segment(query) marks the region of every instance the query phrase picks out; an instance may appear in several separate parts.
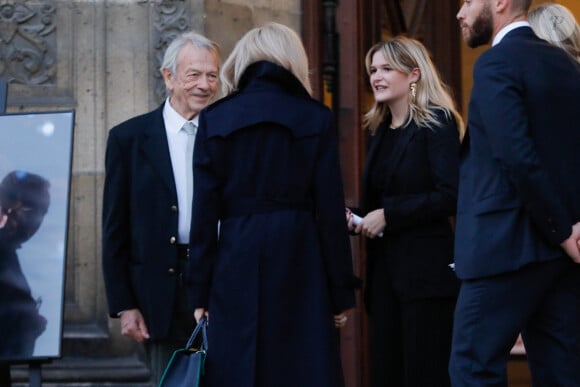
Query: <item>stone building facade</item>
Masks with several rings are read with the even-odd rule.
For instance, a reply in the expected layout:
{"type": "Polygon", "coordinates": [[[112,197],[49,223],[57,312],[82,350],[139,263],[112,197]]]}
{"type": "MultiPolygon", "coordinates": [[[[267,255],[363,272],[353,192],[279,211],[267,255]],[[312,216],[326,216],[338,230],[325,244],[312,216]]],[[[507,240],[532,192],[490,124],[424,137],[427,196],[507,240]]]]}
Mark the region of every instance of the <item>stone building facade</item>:
{"type": "MultiPolygon", "coordinates": [[[[164,84],[158,69],[167,43],[179,32],[192,28],[219,42],[225,57],[243,32],[267,20],[280,21],[300,31],[300,1],[294,0],[30,0],[1,0],[0,5],[0,79],[8,81],[7,113],[21,112],[75,110],[73,154],[62,343],[62,358],[42,364],[42,384],[46,386],[151,386],[142,348],[120,335],[119,319],[108,319],[101,268],[100,228],[105,147],[108,129],[128,118],[151,110],[164,100],[164,84]],[[26,53],[24,58],[18,58],[17,53],[26,53]]],[[[27,385],[28,365],[12,365],[12,385],[27,385]]]]}
{"type": "MultiPolygon", "coordinates": [[[[33,365],[42,367],[42,385],[49,387],[64,386],[152,386],[142,347],[121,336],[118,319],[108,319],[101,268],[101,218],[105,147],[108,130],[119,122],[157,107],[164,100],[164,85],[158,69],[165,47],[175,34],[192,28],[220,43],[224,59],[244,32],[266,21],[276,21],[289,25],[301,34],[309,55],[315,96],[333,108],[337,119],[347,205],[357,205],[360,199],[360,180],[365,154],[364,134],[360,129],[360,118],[372,99],[363,66],[364,54],[371,44],[388,34],[406,33],[424,42],[447,83],[451,85],[460,106],[465,106],[469,95],[473,62],[481,50],[467,50],[461,43],[455,17],[462,0],[113,0],[0,0],[0,79],[8,82],[7,112],[75,110],[73,158],[69,219],[61,358],[33,365]]],[[[363,308],[354,311],[347,327],[341,330],[342,357],[348,387],[367,386],[366,322],[363,308]]],[[[28,364],[11,365],[12,386],[28,386],[28,364]]],[[[362,276],[365,259],[358,241],[353,238],[355,271],[362,276]]],[[[558,0],[579,15],[578,0],[558,0]]],[[[528,386],[529,376],[524,372],[514,385],[528,386]]],[[[3,365],[0,363],[0,387],[4,387],[2,380],[3,365]]]]}

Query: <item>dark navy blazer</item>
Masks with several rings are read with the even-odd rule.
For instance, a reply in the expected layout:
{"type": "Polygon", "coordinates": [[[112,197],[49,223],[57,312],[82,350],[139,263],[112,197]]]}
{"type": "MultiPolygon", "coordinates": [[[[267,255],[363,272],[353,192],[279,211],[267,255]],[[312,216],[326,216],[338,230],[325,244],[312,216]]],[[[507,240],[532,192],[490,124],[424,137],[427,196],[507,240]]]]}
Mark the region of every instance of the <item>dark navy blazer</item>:
{"type": "Polygon", "coordinates": [[[105,161],[106,173],[103,200],[103,226],[102,230],[103,268],[110,316],[115,317],[119,311],[134,308],[140,308],[152,339],[164,337],[167,333],[172,315],[172,309],[176,285],[175,273],[177,254],[176,245],[178,217],[177,196],[161,106],[153,111],[126,121],[113,128],[109,133],[105,161]]]}
{"type": "Polygon", "coordinates": [[[522,27],[509,32],[500,43],[482,54],[475,65],[473,90],[469,107],[468,135],[463,144],[460,177],[457,226],[455,245],[456,272],[461,279],[482,277],[516,270],[529,263],[551,260],[564,256],[559,244],[570,235],[572,225],[580,220],[580,122],[578,112],[580,100],[580,66],[563,51],[537,38],[529,27],[522,27]]]}

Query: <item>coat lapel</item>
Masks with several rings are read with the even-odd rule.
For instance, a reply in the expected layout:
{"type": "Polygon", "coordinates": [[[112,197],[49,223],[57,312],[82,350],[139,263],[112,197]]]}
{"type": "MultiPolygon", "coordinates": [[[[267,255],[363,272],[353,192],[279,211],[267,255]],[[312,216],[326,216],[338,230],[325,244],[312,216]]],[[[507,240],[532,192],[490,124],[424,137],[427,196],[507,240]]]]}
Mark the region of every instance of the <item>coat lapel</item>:
{"type": "Polygon", "coordinates": [[[145,159],[150,163],[152,168],[156,171],[160,179],[169,190],[176,195],[176,191],[173,172],[169,150],[169,147],[162,114],[162,107],[155,112],[151,125],[146,129],[143,140],[142,149],[145,159]]]}

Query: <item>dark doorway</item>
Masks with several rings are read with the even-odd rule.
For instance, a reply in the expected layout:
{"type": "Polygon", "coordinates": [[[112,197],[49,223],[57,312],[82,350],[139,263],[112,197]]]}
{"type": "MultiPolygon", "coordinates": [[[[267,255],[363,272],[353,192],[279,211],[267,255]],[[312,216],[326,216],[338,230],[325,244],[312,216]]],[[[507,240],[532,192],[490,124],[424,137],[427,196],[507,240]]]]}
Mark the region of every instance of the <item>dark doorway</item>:
{"type": "MultiPolygon", "coordinates": [[[[371,45],[382,39],[399,34],[404,34],[422,41],[432,54],[432,58],[446,83],[451,87],[458,104],[461,100],[461,59],[459,30],[455,18],[458,7],[457,0],[313,0],[302,2],[302,36],[310,58],[315,96],[334,110],[339,134],[342,168],[347,206],[358,206],[361,197],[360,182],[365,156],[365,135],[361,128],[361,116],[373,102],[364,65],[364,55],[371,45]]],[[[364,387],[368,386],[367,357],[367,327],[361,291],[357,308],[351,317],[348,326],[342,329],[340,334],[345,375],[348,387],[364,387]]],[[[356,274],[363,278],[365,258],[362,245],[357,238],[352,238],[356,274]]]]}

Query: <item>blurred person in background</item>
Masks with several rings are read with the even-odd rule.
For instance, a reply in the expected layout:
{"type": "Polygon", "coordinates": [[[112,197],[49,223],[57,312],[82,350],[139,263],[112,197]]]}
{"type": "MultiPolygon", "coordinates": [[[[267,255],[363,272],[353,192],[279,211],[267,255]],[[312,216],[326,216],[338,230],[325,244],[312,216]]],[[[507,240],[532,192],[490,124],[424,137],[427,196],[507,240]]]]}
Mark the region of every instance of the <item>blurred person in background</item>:
{"type": "Polygon", "coordinates": [[[28,282],[23,272],[16,251],[38,231],[50,205],[49,182],[41,176],[21,170],[16,170],[6,175],[0,184],[0,331],[3,337],[0,341],[0,360],[23,360],[30,359],[33,355],[36,339],[45,331],[47,322],[45,318],[39,314],[40,299],[34,299],[28,282]]]}
{"type": "Polygon", "coordinates": [[[528,13],[528,20],[532,28],[538,37],[565,50],[577,60],[580,61],[580,28],[574,16],[570,10],[560,4],[550,3],[539,5],[528,13]]]}

